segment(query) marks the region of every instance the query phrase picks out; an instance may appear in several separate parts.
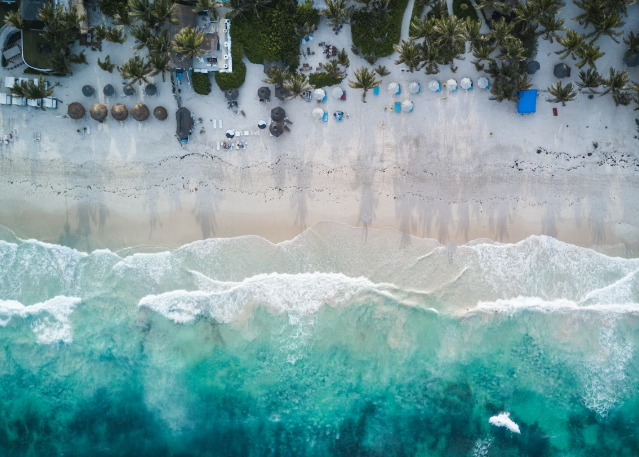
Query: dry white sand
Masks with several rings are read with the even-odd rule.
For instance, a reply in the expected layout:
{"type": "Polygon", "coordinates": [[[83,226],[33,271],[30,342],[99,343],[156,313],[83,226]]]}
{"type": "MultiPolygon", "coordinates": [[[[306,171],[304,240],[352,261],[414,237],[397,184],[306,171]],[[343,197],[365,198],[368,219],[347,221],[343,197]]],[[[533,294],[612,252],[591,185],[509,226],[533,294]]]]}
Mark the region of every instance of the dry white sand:
{"type": "MultiPolygon", "coordinates": [[[[20,136],[15,143],[0,148],[0,223],[22,238],[34,237],[87,250],[104,247],[144,246],[150,248],[174,247],[199,238],[256,234],[275,242],[290,238],[321,220],[332,220],[365,227],[392,227],[413,235],[463,243],[481,237],[510,243],[534,234],[545,234],[583,246],[624,244],[632,249],[639,221],[639,148],[632,107],[615,107],[610,96],[588,99],[585,93],[565,107],[545,102],[549,94],[541,90],[536,114],[519,116],[513,102],[496,103],[485,90],[433,93],[425,89],[429,80],[480,76],[467,57],[454,76],[447,67],[435,76],[400,71],[391,57],[378,61],[393,72],[384,79],[379,97],[369,92],[366,105],[361,102],[361,91],[350,89],[344,81],[348,101],[308,102],[298,99],[280,103],[274,96],[269,104],[259,104],[255,91],[263,84],[263,67],[251,64],[238,102],[246,117],[231,112],[215,83],[211,95],[201,97],[182,85],[182,103],[203,121],[195,126],[191,141],[184,147],[175,139],[175,103],[170,83],[155,77],[161,96],[108,99],[107,106],[121,101],[130,109],[138,100],[168,108],[169,120],[119,123],[110,117],[103,125],[91,120],[76,121],[63,117],[69,102],[79,101],[87,107],[102,97],[100,88],[110,82],[121,92],[122,78],[99,69],[94,61],[109,54],[118,65],[131,54],[131,39],[124,45],[105,44],[102,54],[88,51],[90,65],[76,66],[74,76],[61,79],[55,95],[66,103],[47,112],[21,107],[0,107],[3,133],[16,129],[20,136]],[[282,106],[295,125],[279,139],[262,130],[260,136],[248,136],[248,150],[218,151],[216,146],[227,128],[254,131],[275,106],[282,106]],[[413,113],[385,112],[385,106],[410,98],[416,104],[413,113]],[[316,123],[310,113],[318,105],[330,112],[329,123],[316,123]],[[93,100],[81,96],[82,85],[93,84],[100,92],[93,100]],[[402,84],[402,95],[391,97],[385,88],[391,80],[402,84]],[[422,92],[412,96],[407,89],[410,81],[422,83],[422,92]],[[338,109],[351,116],[337,123],[331,114],[338,109]],[[91,125],[91,136],[77,133],[84,125],[91,125]],[[214,129],[212,120],[222,119],[223,129],[214,129]],[[33,132],[41,132],[41,142],[32,141],[33,132]],[[558,107],[559,117],[552,116],[552,107],[558,107]]],[[[559,46],[540,39],[538,56],[542,69],[532,77],[535,87],[542,90],[555,81],[552,71],[559,46]]],[[[308,60],[315,66],[325,60],[317,44],[322,41],[350,49],[350,30],[335,36],[323,22],[310,47],[317,53],[308,60]]],[[[605,37],[599,41],[606,54],[598,68],[606,74],[610,64],[621,70],[624,47],[605,37]]],[[[639,30],[638,5],[633,5],[625,30],[639,30]]],[[[365,62],[351,54],[350,73],[365,62]]],[[[573,66],[571,81],[577,81],[578,69],[573,66]]],[[[637,69],[630,69],[632,79],[639,80],[637,69]]],[[[576,16],[567,6],[564,17],[576,16]]],[[[624,248],[613,252],[634,255],[624,248]]]]}

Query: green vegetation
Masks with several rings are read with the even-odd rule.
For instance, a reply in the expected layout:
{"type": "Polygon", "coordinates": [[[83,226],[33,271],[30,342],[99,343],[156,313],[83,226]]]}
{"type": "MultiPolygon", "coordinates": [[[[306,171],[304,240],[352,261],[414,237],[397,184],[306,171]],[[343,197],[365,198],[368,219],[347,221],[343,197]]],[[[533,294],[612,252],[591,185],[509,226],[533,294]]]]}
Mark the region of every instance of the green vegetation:
{"type": "Polygon", "coordinates": [[[24,36],[23,39],[23,48],[25,60],[29,65],[44,70],[51,68],[50,60],[51,54],[51,43],[44,38],[43,34],[38,32],[28,30],[22,32],[24,36]],[[49,52],[45,52],[48,48],[49,52]]]}
{"type": "Polygon", "coordinates": [[[351,18],[351,29],[353,45],[370,63],[375,61],[380,57],[391,55],[394,50],[393,46],[399,43],[401,34],[401,27],[404,13],[409,0],[389,0],[387,7],[381,6],[374,6],[371,10],[361,9],[354,12],[351,18]]]}
{"type": "Polygon", "coordinates": [[[323,72],[320,73],[311,73],[309,76],[309,82],[313,87],[318,88],[328,87],[340,84],[344,78],[340,76],[333,76],[323,72]]]}
{"type": "Polygon", "coordinates": [[[206,95],[210,94],[211,88],[211,81],[208,73],[193,73],[192,76],[193,89],[197,94],[206,95]]]}
{"type": "Polygon", "coordinates": [[[475,20],[479,19],[478,15],[471,1],[469,0],[453,0],[453,14],[458,17],[462,19],[470,18],[471,20],[475,20]]]}
{"type": "MultiPolygon", "coordinates": [[[[246,64],[242,61],[244,52],[241,44],[234,42],[232,49],[232,59],[233,71],[230,73],[225,73],[215,72],[215,79],[218,86],[221,90],[230,90],[238,88],[243,85],[246,77],[246,64]]],[[[231,28],[231,34],[233,30],[234,24],[231,28]]]]}
{"type": "Polygon", "coordinates": [[[349,80],[349,87],[356,89],[363,89],[362,102],[366,103],[366,95],[369,90],[374,88],[378,86],[383,81],[375,79],[375,72],[370,70],[366,67],[362,67],[354,71],[355,80],[349,80]]]}
{"type": "Polygon", "coordinates": [[[116,15],[121,15],[128,10],[128,4],[126,0],[99,0],[99,6],[102,13],[112,18],[116,17],[116,15]]]}
{"type": "MultiPolygon", "coordinates": [[[[44,78],[39,75],[37,84],[34,80],[22,81],[21,83],[17,83],[12,87],[10,89],[11,94],[20,97],[25,97],[29,99],[38,100],[52,96],[54,92],[55,85],[50,87],[46,87],[44,78]]],[[[45,110],[45,106],[41,106],[41,110],[45,110]]]]}

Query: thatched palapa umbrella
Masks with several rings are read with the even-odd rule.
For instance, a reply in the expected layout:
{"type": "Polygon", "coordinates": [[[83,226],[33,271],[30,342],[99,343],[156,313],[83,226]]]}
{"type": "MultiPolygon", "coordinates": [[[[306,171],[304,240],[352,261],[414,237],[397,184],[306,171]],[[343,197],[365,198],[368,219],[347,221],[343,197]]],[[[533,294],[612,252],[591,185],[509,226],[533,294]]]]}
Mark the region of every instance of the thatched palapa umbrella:
{"type": "Polygon", "coordinates": [[[86,85],[82,87],[82,92],[86,97],[90,97],[94,95],[95,91],[94,87],[90,85],[86,85]]]}
{"type": "Polygon", "coordinates": [[[286,116],[286,113],[284,109],[280,107],[277,107],[271,110],[271,119],[274,121],[279,122],[284,120],[286,116]]]}
{"type": "Polygon", "coordinates": [[[81,119],[85,114],[85,108],[81,104],[77,102],[74,102],[68,105],[68,115],[73,119],[81,119]]]}
{"type": "Polygon", "coordinates": [[[140,122],[144,121],[149,118],[150,112],[148,108],[145,104],[139,103],[135,105],[134,106],[131,111],[132,116],[135,120],[140,122]]]}
{"type": "Polygon", "coordinates": [[[108,116],[108,111],[107,107],[103,104],[99,103],[94,103],[90,108],[90,114],[93,119],[99,122],[103,122],[108,116]]]}
{"type": "Polygon", "coordinates": [[[269,128],[270,133],[274,136],[278,137],[283,133],[284,129],[284,123],[282,122],[272,122],[269,128]]]}
{"type": "Polygon", "coordinates": [[[111,84],[107,84],[103,89],[103,94],[108,97],[112,96],[115,94],[115,90],[113,86],[111,84]]]}
{"type": "Polygon", "coordinates": [[[167,111],[164,107],[160,106],[159,106],[154,109],[153,113],[155,117],[159,120],[163,121],[167,119],[168,115],[167,111]]]}
{"type": "Polygon", "coordinates": [[[153,84],[149,84],[145,87],[145,91],[146,95],[151,96],[156,95],[157,91],[157,86],[153,84]]]}
{"type": "Polygon", "coordinates": [[[271,90],[267,87],[261,87],[260,89],[259,87],[257,94],[259,99],[264,100],[269,100],[271,95],[271,90]]]}
{"type": "Polygon", "coordinates": [[[114,118],[119,121],[123,121],[127,119],[128,115],[128,110],[125,105],[121,104],[116,104],[111,108],[111,113],[114,118]]]}
{"type": "Polygon", "coordinates": [[[232,101],[236,101],[239,96],[239,91],[236,89],[232,89],[234,90],[228,90],[224,92],[227,99],[227,100],[232,101]]]}

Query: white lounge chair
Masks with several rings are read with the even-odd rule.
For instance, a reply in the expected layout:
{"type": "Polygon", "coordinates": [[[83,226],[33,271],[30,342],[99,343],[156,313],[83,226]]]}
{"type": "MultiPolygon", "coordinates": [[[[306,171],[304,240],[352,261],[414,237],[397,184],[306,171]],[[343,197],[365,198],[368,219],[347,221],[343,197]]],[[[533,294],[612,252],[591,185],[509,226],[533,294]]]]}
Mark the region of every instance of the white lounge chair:
{"type": "Polygon", "coordinates": [[[220,143],[218,140],[217,145],[217,151],[220,151],[221,148],[220,143]]]}

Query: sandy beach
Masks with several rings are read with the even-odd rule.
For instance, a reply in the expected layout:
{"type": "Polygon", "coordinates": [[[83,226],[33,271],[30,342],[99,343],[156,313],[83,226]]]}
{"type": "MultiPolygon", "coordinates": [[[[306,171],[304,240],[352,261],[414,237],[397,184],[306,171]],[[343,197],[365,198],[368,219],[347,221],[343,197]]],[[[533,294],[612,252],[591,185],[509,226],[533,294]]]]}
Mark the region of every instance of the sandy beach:
{"type": "MultiPolygon", "coordinates": [[[[130,53],[131,38],[123,45],[105,43],[102,53],[87,51],[89,65],[78,65],[72,77],[46,79],[61,83],[54,94],[63,102],[57,110],[42,111],[28,107],[0,107],[3,132],[18,131],[18,141],[0,148],[0,223],[21,238],[34,238],[86,250],[133,247],[150,250],[174,248],[200,238],[258,235],[275,242],[290,239],[320,221],[330,220],[369,228],[391,227],[416,236],[461,244],[478,237],[513,243],[533,234],[544,234],[582,246],[613,245],[607,252],[633,256],[639,244],[639,145],[632,107],[615,107],[610,96],[589,99],[585,93],[565,106],[548,103],[547,87],[556,81],[551,68],[562,60],[553,53],[561,47],[540,39],[538,54],[542,69],[531,77],[535,88],[540,89],[535,115],[517,115],[515,103],[491,101],[486,90],[431,93],[425,88],[429,80],[469,77],[476,81],[483,74],[475,70],[470,53],[454,75],[446,66],[436,75],[401,71],[393,56],[377,61],[393,72],[383,80],[378,97],[369,92],[366,103],[361,102],[361,91],[349,88],[346,79],[340,86],[348,92],[346,102],[329,97],[326,103],[295,101],[258,103],[256,92],[263,84],[263,66],[247,63],[248,73],[237,102],[245,117],[227,109],[223,94],[215,85],[208,97],[195,94],[185,83],[181,87],[181,102],[200,120],[187,146],[175,140],[175,101],[170,82],[155,76],[160,96],[145,97],[140,87],[133,97],[104,99],[100,89],[108,82],[121,89],[120,75],[102,71],[94,63],[108,54],[118,64],[130,53]],[[170,118],[162,123],[151,116],[146,122],[108,120],[101,124],[89,118],[76,121],[66,117],[67,104],[77,100],[87,108],[98,100],[107,104],[124,103],[130,108],[140,100],[152,109],[160,104],[168,109],[170,118]],[[270,109],[281,105],[294,125],[281,138],[270,137],[267,129],[254,136],[259,120],[269,120],[270,109]],[[217,150],[227,128],[249,132],[247,150],[217,150]],[[410,98],[416,105],[412,113],[395,113],[384,108],[410,98]],[[310,112],[319,105],[331,114],[327,123],[315,122],[310,112]],[[87,83],[99,88],[97,97],[85,98],[80,89],[87,83]],[[402,95],[390,96],[385,87],[393,80],[402,86],[402,95]],[[422,83],[420,94],[408,94],[407,86],[412,80],[422,83]],[[339,109],[349,116],[337,123],[331,113],[339,109]],[[76,131],[90,125],[91,135],[76,131]],[[40,142],[33,141],[33,131],[41,134],[40,142]]],[[[323,21],[312,45],[319,51],[308,59],[314,68],[324,57],[316,46],[321,41],[350,49],[349,27],[336,37],[323,21]]],[[[597,64],[604,75],[611,65],[621,70],[624,47],[605,37],[600,40],[606,54],[597,64]]],[[[367,63],[352,54],[348,73],[367,63]]],[[[639,20],[631,14],[623,30],[639,29],[639,20]]],[[[573,66],[572,77],[563,80],[575,82],[579,70],[573,66]]],[[[632,79],[637,79],[637,69],[628,69],[632,79]]],[[[566,6],[565,18],[574,17],[566,6]]]]}

